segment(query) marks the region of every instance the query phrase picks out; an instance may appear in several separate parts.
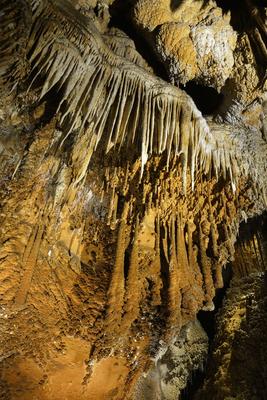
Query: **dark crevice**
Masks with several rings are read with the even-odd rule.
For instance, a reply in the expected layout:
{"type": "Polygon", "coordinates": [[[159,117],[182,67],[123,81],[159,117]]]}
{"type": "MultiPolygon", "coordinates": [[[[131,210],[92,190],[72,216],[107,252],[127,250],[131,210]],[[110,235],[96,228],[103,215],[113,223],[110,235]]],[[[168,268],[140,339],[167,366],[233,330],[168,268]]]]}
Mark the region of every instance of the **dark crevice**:
{"type": "Polygon", "coordinates": [[[193,371],[192,375],[187,385],[181,392],[178,399],[176,400],[192,400],[193,396],[202,385],[203,385],[206,373],[205,369],[199,369],[194,371],[193,371]]]}
{"type": "Polygon", "coordinates": [[[261,272],[267,269],[267,214],[266,212],[261,216],[252,218],[247,221],[240,224],[239,233],[235,247],[236,251],[236,258],[233,262],[233,272],[238,276],[246,276],[255,271],[261,272]]]}
{"type": "MultiPolygon", "coordinates": [[[[232,11],[232,10],[237,13],[240,13],[244,7],[244,4],[247,3],[243,0],[234,0],[236,1],[228,0],[216,0],[217,5],[225,12],[232,11]]],[[[263,7],[267,7],[267,0],[253,0],[253,2],[255,6],[260,8],[263,7]]]]}
{"type": "Polygon", "coordinates": [[[186,85],[180,87],[187,92],[194,101],[198,109],[205,115],[215,115],[224,101],[224,96],[222,93],[218,93],[214,88],[201,85],[193,81],[189,81],[186,85]]]}
{"type": "Polygon", "coordinates": [[[248,26],[249,22],[246,13],[246,7],[244,3],[244,0],[234,0],[236,1],[228,0],[216,0],[217,5],[222,9],[224,13],[231,12],[231,18],[230,22],[232,26],[236,31],[241,32],[245,31],[248,26]]]}
{"type": "Polygon", "coordinates": [[[129,272],[130,264],[130,249],[128,248],[125,253],[124,260],[124,275],[125,281],[127,280],[129,272]]]}
{"type": "Polygon", "coordinates": [[[170,8],[172,12],[176,11],[179,7],[184,1],[182,0],[170,0],[170,8]]]}
{"type": "Polygon", "coordinates": [[[38,127],[42,126],[46,124],[51,121],[51,119],[55,116],[60,102],[63,96],[64,91],[64,87],[63,87],[58,83],[53,86],[45,95],[41,97],[41,91],[45,84],[46,80],[45,76],[38,73],[37,69],[33,69],[33,70],[24,84],[25,86],[25,91],[30,89],[32,93],[38,94],[39,100],[33,104],[33,108],[38,108],[41,104],[45,103],[45,109],[43,114],[38,121],[38,127]]]}
{"type": "MultiPolygon", "coordinates": [[[[161,271],[161,278],[162,282],[161,295],[162,315],[166,315],[168,312],[168,290],[170,281],[169,270],[169,265],[167,260],[166,259],[163,247],[163,242],[161,239],[160,244],[160,257],[161,263],[160,261],[161,271]]],[[[163,228],[161,228],[160,237],[164,239],[165,233],[165,232],[163,228]]]]}
{"type": "MultiPolygon", "coordinates": [[[[209,354],[211,354],[211,350],[216,330],[216,315],[221,307],[227,290],[229,288],[232,277],[232,271],[231,266],[229,263],[223,270],[222,274],[223,274],[224,287],[216,290],[216,294],[213,300],[215,306],[214,311],[201,311],[197,314],[197,318],[206,332],[208,336],[209,340],[209,354]]],[[[191,378],[188,382],[186,387],[182,390],[178,400],[192,400],[195,394],[201,387],[203,385],[206,374],[205,367],[194,371],[191,378]]]]}
{"type": "Polygon", "coordinates": [[[252,218],[247,220],[247,222],[242,222],[240,225],[239,230],[239,234],[237,240],[237,244],[251,240],[252,237],[256,234],[260,232],[265,236],[267,241],[267,213],[266,211],[263,215],[252,218]]]}
{"type": "Polygon", "coordinates": [[[216,294],[213,300],[215,307],[213,311],[199,311],[197,317],[208,336],[210,345],[213,341],[216,329],[216,315],[218,311],[222,306],[223,300],[225,296],[226,292],[229,287],[232,277],[232,269],[229,263],[223,270],[222,272],[224,284],[224,287],[216,290],[216,294]]]}
{"type": "Polygon", "coordinates": [[[228,0],[216,0],[217,5],[222,9],[224,13],[231,12],[231,18],[230,22],[232,26],[236,31],[241,32],[247,31],[255,26],[255,21],[251,14],[251,7],[256,8],[261,12],[263,8],[267,6],[267,0],[253,0],[253,2],[241,0],[234,0],[236,1],[228,0]]]}
{"type": "Polygon", "coordinates": [[[128,37],[134,41],[137,52],[139,53],[153,70],[154,74],[168,82],[169,78],[164,65],[158,60],[150,46],[144,38],[142,34],[139,33],[139,29],[136,28],[132,22],[131,16],[133,1],[129,0],[127,1],[115,0],[110,7],[111,20],[110,21],[110,27],[115,27],[126,33],[128,37]]]}
{"type": "Polygon", "coordinates": [[[49,92],[45,94],[45,95],[37,105],[37,106],[43,103],[45,103],[45,111],[43,115],[40,120],[40,124],[45,125],[51,121],[52,119],[56,114],[58,107],[59,104],[63,94],[62,90],[59,87],[59,85],[55,85],[49,92]]]}

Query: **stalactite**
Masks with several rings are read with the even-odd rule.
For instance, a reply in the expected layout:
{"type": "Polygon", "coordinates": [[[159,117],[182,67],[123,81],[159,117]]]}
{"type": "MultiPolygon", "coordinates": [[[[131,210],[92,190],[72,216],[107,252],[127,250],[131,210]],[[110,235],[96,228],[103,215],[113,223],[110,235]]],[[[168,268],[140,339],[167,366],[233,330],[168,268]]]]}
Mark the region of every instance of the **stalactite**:
{"type": "Polygon", "coordinates": [[[225,224],[224,223],[223,227],[225,238],[225,242],[230,254],[233,259],[234,256],[234,245],[232,236],[230,231],[230,227],[229,227],[225,224]]]}
{"type": "Polygon", "coordinates": [[[235,251],[234,258],[232,262],[232,267],[234,275],[238,277],[243,277],[250,274],[254,272],[262,272],[267,269],[266,256],[265,240],[265,236],[264,225],[259,224],[259,225],[254,224],[250,225],[250,222],[247,222],[247,228],[242,227],[240,230],[240,237],[235,246],[235,251]]]}
{"type": "Polygon", "coordinates": [[[28,71],[28,67],[26,57],[26,46],[31,24],[31,10],[28,1],[24,0],[15,0],[12,2],[2,0],[1,4],[0,27],[0,52],[1,56],[0,67],[0,85],[2,91],[4,84],[8,84],[13,89],[21,79],[23,79],[28,71]]]}
{"type": "Polygon", "coordinates": [[[107,313],[106,321],[107,331],[112,332],[116,332],[120,325],[123,310],[125,290],[124,263],[125,256],[125,252],[127,247],[127,226],[126,219],[127,221],[128,211],[129,205],[126,203],[123,211],[120,224],[118,233],[117,246],[114,265],[114,269],[112,275],[110,285],[108,292],[108,296],[107,313]]]}
{"type": "Polygon", "coordinates": [[[129,268],[127,282],[126,286],[125,297],[124,314],[122,322],[122,327],[126,332],[134,321],[134,320],[138,318],[139,312],[141,291],[140,288],[142,285],[141,277],[139,273],[139,256],[138,258],[139,250],[139,241],[138,237],[139,233],[139,222],[138,219],[135,228],[134,237],[132,247],[129,264],[129,268]]]}
{"type": "Polygon", "coordinates": [[[181,287],[181,267],[177,258],[176,236],[175,217],[176,216],[172,215],[170,223],[170,227],[169,254],[169,277],[168,300],[168,312],[169,312],[167,324],[170,333],[180,327],[181,323],[181,317],[180,313],[181,307],[181,295],[180,291],[181,287]]]}
{"type": "Polygon", "coordinates": [[[167,164],[168,166],[172,149],[183,165],[183,187],[186,192],[188,165],[191,170],[191,184],[194,188],[195,176],[199,169],[209,175],[214,164],[217,177],[221,169],[225,177],[227,169],[233,181],[237,179],[232,172],[232,165],[236,157],[228,157],[228,152],[224,151],[224,144],[219,137],[214,136],[192,101],[184,92],[154,77],[141,67],[116,55],[103,39],[90,20],[76,12],[69,1],[61,0],[52,3],[48,0],[32,0],[33,16],[33,27],[28,46],[28,51],[35,79],[41,74],[46,76],[41,95],[43,96],[54,87],[64,88],[58,110],[62,113],[61,125],[68,121],[69,126],[63,141],[76,129],[82,130],[88,125],[92,125],[92,135],[96,134],[96,140],[88,138],[90,143],[89,154],[105,143],[106,152],[110,151],[113,146],[136,145],[141,157],[140,175],[142,176],[146,162],[151,155],[167,152],[167,164]],[[64,18],[65,24],[49,16],[59,15],[64,18]],[[68,47],[63,43],[62,34],[66,43],[72,42],[68,47]],[[141,128],[141,140],[137,135],[141,128]],[[43,36],[38,34],[44,30],[43,36]]]}
{"type": "Polygon", "coordinates": [[[155,256],[153,260],[153,264],[151,265],[151,269],[149,272],[152,279],[154,283],[154,287],[152,296],[152,300],[151,304],[155,307],[160,305],[161,303],[161,296],[160,292],[162,288],[162,284],[161,280],[158,279],[158,276],[160,276],[161,268],[160,247],[160,222],[159,217],[157,214],[155,221],[155,256]]]}
{"type": "Polygon", "coordinates": [[[193,233],[196,229],[195,225],[192,221],[188,221],[187,225],[188,243],[188,256],[189,266],[193,269],[195,282],[196,283],[201,287],[202,287],[203,283],[203,278],[197,263],[197,258],[194,250],[193,233]]]}
{"type": "Polygon", "coordinates": [[[206,237],[203,233],[202,229],[203,229],[201,225],[199,227],[199,236],[200,256],[201,268],[203,275],[206,294],[206,302],[207,302],[206,306],[207,310],[213,307],[213,303],[212,300],[215,294],[215,293],[212,276],[211,271],[211,263],[206,253],[208,237],[206,237]]]}
{"type": "Polygon", "coordinates": [[[163,230],[164,234],[161,239],[162,240],[162,244],[165,258],[168,263],[168,265],[170,261],[168,249],[168,233],[166,224],[163,225],[163,230]]]}

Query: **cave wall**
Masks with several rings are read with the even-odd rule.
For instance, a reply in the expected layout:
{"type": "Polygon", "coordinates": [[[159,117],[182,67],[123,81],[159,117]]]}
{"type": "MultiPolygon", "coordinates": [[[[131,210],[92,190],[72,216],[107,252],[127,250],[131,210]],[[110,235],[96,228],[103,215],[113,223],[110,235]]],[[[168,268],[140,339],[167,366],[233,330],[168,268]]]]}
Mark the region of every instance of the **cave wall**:
{"type": "MultiPolygon", "coordinates": [[[[194,321],[199,310],[213,311],[216,289],[223,286],[222,269],[227,262],[234,259],[234,246],[241,221],[262,213],[266,208],[266,162],[267,146],[264,140],[263,74],[249,41],[250,33],[244,30],[237,41],[238,32],[231,26],[229,17],[213,2],[184,2],[175,10],[166,2],[153,2],[153,21],[147,18],[149,4],[145,1],[129,2],[129,10],[122,15],[143,40],[147,42],[157,63],[164,63],[168,73],[167,82],[156,75],[155,68],[136,43],[112,23],[124,9],[120,2],[25,0],[17,0],[13,3],[1,0],[1,44],[0,156],[1,160],[0,269],[1,323],[0,329],[1,395],[3,399],[112,399],[133,398],[145,372],[156,376],[156,387],[161,381],[160,398],[167,397],[166,357],[188,369],[181,380],[170,384],[175,397],[189,378],[196,353],[185,359],[171,348],[184,343],[190,348],[190,331],[196,329],[194,321]],[[182,86],[192,79],[198,84],[209,85],[229,95],[215,115],[205,118],[182,86]],[[220,63],[216,45],[225,49],[225,63],[220,63]],[[190,47],[195,56],[191,61],[187,59],[190,47]],[[220,74],[214,74],[220,65],[220,74]]],[[[202,363],[207,339],[202,331],[203,347],[197,363],[202,363]]],[[[263,46],[259,56],[264,59],[264,33],[258,41],[263,46]]],[[[263,9],[259,9],[256,27],[261,25],[263,9]]],[[[181,371],[174,365],[174,382],[181,371]]]]}
{"type": "Polygon", "coordinates": [[[241,278],[234,278],[228,291],[222,308],[217,317],[217,333],[213,345],[213,350],[211,359],[207,368],[207,376],[203,388],[198,392],[194,398],[199,399],[205,399],[209,398],[216,399],[262,399],[266,398],[266,348],[267,343],[266,332],[266,273],[253,273],[241,278]]]}

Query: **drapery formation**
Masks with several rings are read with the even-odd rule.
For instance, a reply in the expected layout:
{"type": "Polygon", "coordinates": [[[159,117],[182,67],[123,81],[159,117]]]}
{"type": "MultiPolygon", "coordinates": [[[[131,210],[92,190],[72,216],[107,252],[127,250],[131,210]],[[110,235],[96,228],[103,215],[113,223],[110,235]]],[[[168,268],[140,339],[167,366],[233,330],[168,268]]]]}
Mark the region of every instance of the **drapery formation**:
{"type": "MultiPolygon", "coordinates": [[[[10,88],[14,89],[6,105],[1,104],[7,118],[2,125],[2,184],[0,272],[3,328],[1,348],[4,365],[3,394],[13,399],[19,386],[12,386],[12,368],[33,368],[43,384],[53,385],[53,360],[60,359],[63,364],[73,346],[84,346],[83,365],[80,369],[85,395],[92,394],[95,371],[101,360],[120,359],[123,379],[121,392],[117,397],[126,396],[126,390],[148,366],[159,350],[161,341],[168,343],[185,323],[193,319],[200,309],[211,310],[216,288],[223,287],[222,270],[227,261],[234,257],[234,246],[240,221],[262,212],[266,207],[267,146],[258,130],[238,121],[236,125],[205,120],[191,98],[183,91],[154,76],[146,63],[130,45],[125,52],[125,38],[100,33],[91,19],[78,12],[68,0],[34,0],[27,2],[18,0],[14,3],[1,1],[1,65],[0,74],[4,97],[10,88]],[[14,136],[21,143],[10,146],[14,136]]],[[[38,395],[39,385],[31,394],[38,395]]]]}

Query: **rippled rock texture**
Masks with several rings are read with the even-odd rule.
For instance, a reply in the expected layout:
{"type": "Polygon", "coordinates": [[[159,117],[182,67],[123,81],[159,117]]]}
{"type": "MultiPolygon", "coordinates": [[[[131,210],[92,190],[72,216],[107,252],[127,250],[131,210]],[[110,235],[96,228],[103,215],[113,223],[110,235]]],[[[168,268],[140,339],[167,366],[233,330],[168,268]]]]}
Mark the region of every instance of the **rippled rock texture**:
{"type": "Polygon", "coordinates": [[[207,350],[207,337],[196,320],[197,312],[214,310],[213,299],[217,289],[223,286],[222,268],[235,256],[235,243],[241,222],[264,212],[267,204],[266,81],[266,5],[246,1],[239,18],[238,10],[223,2],[187,0],[182,2],[138,1],[0,0],[0,197],[1,201],[0,222],[0,294],[1,298],[0,353],[1,370],[0,393],[5,400],[111,399],[115,400],[141,398],[149,392],[149,378],[153,381],[151,392],[161,400],[177,397],[196,368],[203,364],[207,350]],[[201,104],[213,103],[212,93],[216,106],[208,114],[200,112],[201,104]],[[242,23],[251,17],[251,23],[242,23]]]}

